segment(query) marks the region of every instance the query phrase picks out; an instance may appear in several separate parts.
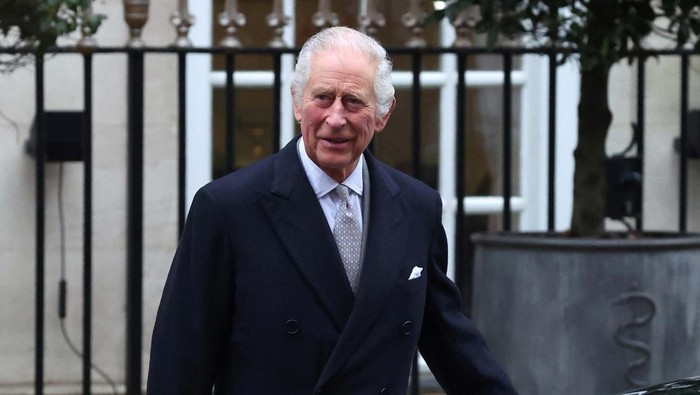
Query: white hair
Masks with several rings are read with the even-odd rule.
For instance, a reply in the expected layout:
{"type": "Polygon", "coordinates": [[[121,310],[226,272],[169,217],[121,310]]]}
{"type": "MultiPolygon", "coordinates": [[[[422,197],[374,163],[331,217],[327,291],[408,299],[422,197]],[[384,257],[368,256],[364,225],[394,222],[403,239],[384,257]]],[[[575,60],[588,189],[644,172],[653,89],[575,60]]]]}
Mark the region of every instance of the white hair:
{"type": "Polygon", "coordinates": [[[313,56],[326,49],[348,49],[358,51],[364,54],[377,65],[374,85],[374,89],[377,102],[376,109],[378,118],[383,117],[390,111],[395,91],[391,80],[392,62],[388,57],[385,49],[373,38],[351,28],[338,26],[325,29],[309,38],[304,44],[299,54],[293,75],[291,88],[297,106],[301,107],[303,100],[303,90],[309,79],[310,64],[313,56]]]}

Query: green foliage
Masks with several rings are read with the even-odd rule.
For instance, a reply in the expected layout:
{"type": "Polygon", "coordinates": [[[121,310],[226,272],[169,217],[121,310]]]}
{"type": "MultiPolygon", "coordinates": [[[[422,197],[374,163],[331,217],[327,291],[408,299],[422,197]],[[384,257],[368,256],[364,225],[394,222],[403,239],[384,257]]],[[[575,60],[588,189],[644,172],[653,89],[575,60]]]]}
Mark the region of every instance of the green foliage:
{"type": "Polygon", "coordinates": [[[500,34],[510,38],[521,36],[531,45],[569,48],[580,54],[580,61],[583,69],[591,69],[599,65],[609,67],[623,59],[632,60],[638,52],[644,48],[644,39],[655,33],[670,40],[678,49],[692,42],[696,51],[700,51],[700,0],[457,0],[452,2],[443,10],[435,12],[430,19],[430,23],[446,17],[453,21],[465,7],[474,6],[479,8],[481,17],[474,28],[476,32],[486,34],[488,46],[494,47],[500,34]]]}
{"type": "Polygon", "coordinates": [[[648,36],[655,35],[666,39],[678,49],[692,43],[696,52],[700,52],[700,0],[452,0],[444,10],[437,11],[427,20],[430,24],[442,19],[459,20],[460,13],[467,7],[478,7],[480,18],[473,27],[475,32],[485,34],[488,47],[494,47],[501,35],[511,39],[520,37],[525,45],[535,47],[552,47],[565,49],[564,54],[576,54],[579,60],[581,77],[578,125],[578,144],[575,151],[574,196],[570,235],[580,237],[598,237],[604,233],[605,182],[605,142],[612,117],[607,100],[609,75],[612,66],[623,59],[631,61],[643,55],[648,36]]]}
{"type": "Polygon", "coordinates": [[[37,53],[44,53],[48,47],[56,44],[57,38],[74,32],[81,28],[85,34],[93,34],[98,28],[105,16],[100,14],[84,13],[82,8],[85,3],[85,0],[0,0],[0,33],[7,35],[14,26],[16,35],[9,44],[16,47],[29,46],[36,46],[37,53]]]}

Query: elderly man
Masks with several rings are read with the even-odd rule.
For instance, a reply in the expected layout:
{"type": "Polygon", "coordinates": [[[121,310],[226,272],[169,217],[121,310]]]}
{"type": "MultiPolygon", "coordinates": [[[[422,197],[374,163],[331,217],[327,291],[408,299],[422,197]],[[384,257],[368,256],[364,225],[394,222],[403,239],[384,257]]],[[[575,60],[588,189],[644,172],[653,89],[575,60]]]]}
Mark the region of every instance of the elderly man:
{"type": "Polygon", "coordinates": [[[295,115],[302,133],[277,154],[204,186],[196,195],[166,283],[153,335],[148,386],[150,394],[218,394],[405,394],[413,355],[418,347],[440,384],[448,394],[515,394],[505,373],[492,358],[479,332],[461,310],[460,294],[446,275],[447,247],[441,220],[441,199],[434,190],[378,161],[366,150],[374,135],[385,127],[395,103],[390,64],[384,49],[370,37],[348,28],[338,27],[321,31],[306,42],[299,56],[292,85],[295,115]]]}

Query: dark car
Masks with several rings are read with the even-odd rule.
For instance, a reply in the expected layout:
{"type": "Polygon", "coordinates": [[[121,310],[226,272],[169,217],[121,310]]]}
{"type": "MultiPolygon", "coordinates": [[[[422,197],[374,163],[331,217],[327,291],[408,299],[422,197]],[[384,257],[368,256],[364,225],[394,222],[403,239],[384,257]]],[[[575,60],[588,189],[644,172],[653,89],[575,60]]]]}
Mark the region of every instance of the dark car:
{"type": "Polygon", "coordinates": [[[697,376],[678,380],[656,385],[642,389],[639,389],[625,392],[617,395],[654,395],[658,394],[673,395],[689,395],[700,394],[700,376],[697,376]]]}

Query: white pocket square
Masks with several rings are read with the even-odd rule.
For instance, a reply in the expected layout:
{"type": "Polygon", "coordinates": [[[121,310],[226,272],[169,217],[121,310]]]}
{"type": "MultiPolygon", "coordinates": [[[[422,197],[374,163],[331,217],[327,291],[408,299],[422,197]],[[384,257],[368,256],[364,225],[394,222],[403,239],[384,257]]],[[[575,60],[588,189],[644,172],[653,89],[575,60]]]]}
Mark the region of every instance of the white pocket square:
{"type": "Polygon", "coordinates": [[[416,266],[412,269],[412,270],[408,280],[413,280],[419,278],[422,274],[423,268],[416,266]]]}

